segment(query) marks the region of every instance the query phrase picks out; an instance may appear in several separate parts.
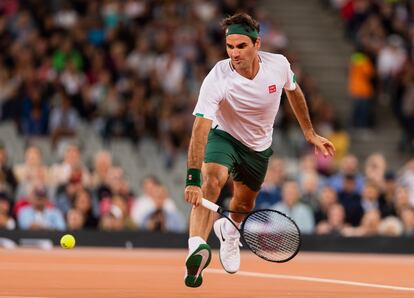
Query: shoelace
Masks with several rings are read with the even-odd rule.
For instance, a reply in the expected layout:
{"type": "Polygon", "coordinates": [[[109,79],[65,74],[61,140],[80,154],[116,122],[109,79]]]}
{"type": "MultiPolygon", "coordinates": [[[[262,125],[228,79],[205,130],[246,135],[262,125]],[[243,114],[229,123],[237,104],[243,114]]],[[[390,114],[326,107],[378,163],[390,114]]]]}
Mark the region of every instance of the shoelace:
{"type": "Polygon", "coordinates": [[[240,238],[236,236],[228,236],[227,241],[227,245],[225,246],[226,252],[234,256],[237,254],[237,248],[238,246],[242,247],[243,246],[241,242],[240,243],[240,238]]]}

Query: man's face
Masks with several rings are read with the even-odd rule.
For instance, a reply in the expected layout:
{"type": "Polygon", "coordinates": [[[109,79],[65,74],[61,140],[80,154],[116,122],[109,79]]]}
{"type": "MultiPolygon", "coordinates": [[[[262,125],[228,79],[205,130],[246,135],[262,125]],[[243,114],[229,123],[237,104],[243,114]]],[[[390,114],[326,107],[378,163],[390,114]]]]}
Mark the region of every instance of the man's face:
{"type": "Polygon", "coordinates": [[[40,210],[45,208],[47,204],[47,198],[46,194],[36,194],[36,192],[33,196],[32,205],[35,209],[39,209],[40,210]]]}
{"type": "Polygon", "coordinates": [[[250,68],[255,58],[260,47],[260,38],[257,39],[254,45],[252,41],[249,36],[237,34],[232,34],[226,37],[226,47],[227,53],[231,60],[233,67],[237,70],[244,70],[250,68]]]}

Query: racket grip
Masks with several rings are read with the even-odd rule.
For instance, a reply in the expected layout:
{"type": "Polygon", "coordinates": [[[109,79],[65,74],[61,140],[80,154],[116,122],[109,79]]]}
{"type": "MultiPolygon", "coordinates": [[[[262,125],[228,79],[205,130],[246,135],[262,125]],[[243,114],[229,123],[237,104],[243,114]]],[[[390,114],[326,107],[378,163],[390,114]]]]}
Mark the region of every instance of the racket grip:
{"type": "Polygon", "coordinates": [[[206,199],[202,198],[202,203],[201,201],[202,206],[212,211],[217,212],[218,212],[218,211],[220,207],[216,204],[206,199]]]}

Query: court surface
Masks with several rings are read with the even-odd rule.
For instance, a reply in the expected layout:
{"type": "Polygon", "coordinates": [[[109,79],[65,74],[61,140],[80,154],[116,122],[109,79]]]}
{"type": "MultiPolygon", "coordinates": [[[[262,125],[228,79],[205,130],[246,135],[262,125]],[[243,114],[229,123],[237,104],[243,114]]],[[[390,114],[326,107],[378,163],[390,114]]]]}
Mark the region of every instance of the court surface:
{"type": "Polygon", "coordinates": [[[0,250],[0,298],[9,297],[100,297],[210,297],[254,297],[329,298],[362,297],[383,298],[414,297],[414,256],[353,254],[313,253],[300,253],[295,259],[283,264],[272,263],[264,261],[247,251],[242,253],[242,263],[240,272],[234,275],[227,274],[222,270],[218,257],[218,252],[214,250],[212,263],[204,275],[204,284],[197,289],[186,288],[183,282],[186,250],[133,249],[76,248],[71,250],[56,248],[48,251],[36,249],[19,249],[12,250],[0,250]]]}

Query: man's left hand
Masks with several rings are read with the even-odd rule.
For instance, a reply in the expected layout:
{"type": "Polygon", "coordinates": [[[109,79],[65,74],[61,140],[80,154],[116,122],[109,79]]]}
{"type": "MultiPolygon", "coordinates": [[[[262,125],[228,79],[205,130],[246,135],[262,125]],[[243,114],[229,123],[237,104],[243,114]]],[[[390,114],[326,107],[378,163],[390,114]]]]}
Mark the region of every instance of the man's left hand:
{"type": "Polygon", "coordinates": [[[317,154],[322,153],[324,157],[333,156],[334,156],[335,152],[335,148],[333,144],[327,139],[316,134],[314,134],[308,138],[307,137],[307,141],[315,146],[315,154],[317,154]]]}

